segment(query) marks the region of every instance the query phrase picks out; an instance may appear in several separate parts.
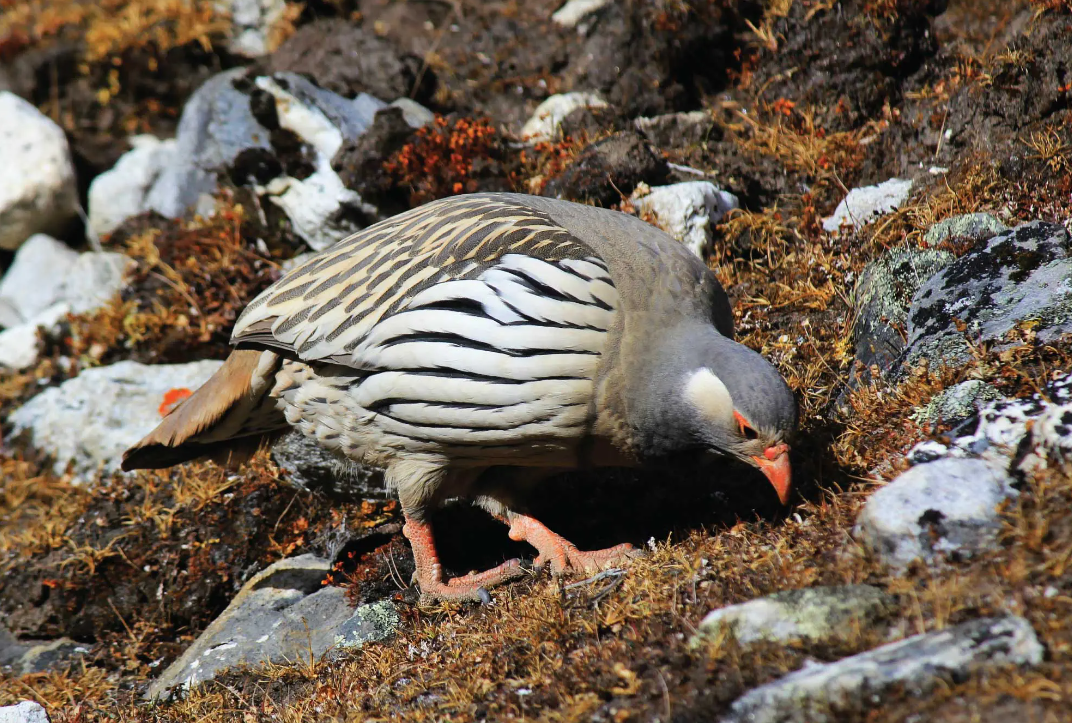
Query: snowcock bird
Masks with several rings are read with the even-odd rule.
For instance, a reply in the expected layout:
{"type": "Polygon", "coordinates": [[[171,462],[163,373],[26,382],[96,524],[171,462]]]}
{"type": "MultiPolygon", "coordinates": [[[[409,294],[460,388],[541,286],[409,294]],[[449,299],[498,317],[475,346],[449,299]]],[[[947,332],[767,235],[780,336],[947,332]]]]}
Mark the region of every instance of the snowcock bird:
{"type": "Polygon", "coordinates": [[[232,330],[234,351],[218,372],[124,455],[123,469],[159,468],[261,442],[291,426],[347,458],[381,468],[400,499],[421,593],[437,599],[488,600],[485,588],[520,575],[522,566],[514,559],[488,571],[445,579],[435,545],[428,514],[448,498],[470,498],[508,525],[510,538],[529,542],[554,573],[595,571],[630,555],[630,545],[584,552],[525,513],[524,500],[543,475],[580,467],[652,465],[682,454],[708,453],[739,459],[762,471],[784,504],[790,492],[789,441],[798,421],[794,396],[777,370],[758,353],[732,340],[732,317],[726,294],[710,270],[681,244],[643,220],[618,212],[538,197],[495,193],[456,196],[424,205],[364,229],[291,270],[249,304],[232,330]]]}

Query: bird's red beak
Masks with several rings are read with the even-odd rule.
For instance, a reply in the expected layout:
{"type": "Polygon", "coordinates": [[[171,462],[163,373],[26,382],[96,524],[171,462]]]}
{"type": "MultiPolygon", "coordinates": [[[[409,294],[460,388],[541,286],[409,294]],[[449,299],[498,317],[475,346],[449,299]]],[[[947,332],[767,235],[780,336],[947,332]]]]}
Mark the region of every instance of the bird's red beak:
{"type": "Polygon", "coordinates": [[[767,448],[762,456],[755,456],[751,458],[772,484],[782,504],[788,504],[791,487],[791,470],[789,456],[789,448],[787,444],[783,443],[767,448]]]}

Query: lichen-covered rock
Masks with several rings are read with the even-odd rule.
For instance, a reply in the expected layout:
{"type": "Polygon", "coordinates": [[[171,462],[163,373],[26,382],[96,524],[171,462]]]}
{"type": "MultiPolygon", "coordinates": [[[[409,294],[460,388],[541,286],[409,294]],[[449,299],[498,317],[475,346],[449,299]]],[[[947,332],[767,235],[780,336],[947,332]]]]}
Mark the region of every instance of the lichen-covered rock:
{"type": "Polygon", "coordinates": [[[607,104],[597,93],[583,92],[572,92],[553,95],[541,103],[522,127],[520,135],[526,142],[535,143],[552,140],[555,136],[563,120],[575,110],[583,108],[605,108],[607,104]]]}
{"type": "Polygon", "coordinates": [[[63,130],[30,103],[7,91],[0,91],[0,157],[4,166],[0,178],[0,249],[15,250],[26,240],[37,233],[61,235],[76,216],[79,206],[75,172],[67,140],[63,130]]]}
{"type": "Polygon", "coordinates": [[[914,414],[914,418],[921,423],[955,425],[966,420],[978,412],[984,403],[1001,399],[1002,395],[994,386],[980,380],[967,380],[940,392],[914,414]]]}
{"type": "Polygon", "coordinates": [[[12,438],[25,434],[30,445],[52,459],[55,472],[62,473],[70,465],[77,481],[89,481],[99,470],[106,474],[118,469],[122,453],[155,427],[161,419],[160,407],[170,389],[195,390],[217,370],[223,362],[206,360],[187,364],[167,365],[145,365],[130,361],[85,370],[76,377],[37,395],[12,413],[7,420],[13,427],[12,438]]]}
{"type": "Polygon", "coordinates": [[[996,544],[1001,525],[999,514],[1000,504],[1018,495],[1005,469],[978,459],[941,459],[911,468],[872,495],[861,511],[853,531],[857,540],[891,568],[902,571],[917,560],[929,565],[960,561],[990,549],[996,544]]]}
{"type": "Polygon", "coordinates": [[[908,338],[905,360],[912,365],[926,360],[932,367],[942,364],[954,367],[970,359],[969,338],[973,344],[991,341],[1000,343],[1008,332],[1026,323],[1040,341],[1051,342],[1072,329],[1072,243],[1064,228],[1055,224],[1032,221],[980,243],[927,281],[913,297],[908,323],[908,338]]]}
{"type": "Polygon", "coordinates": [[[622,131],[590,145],[582,151],[564,171],[546,184],[543,195],[561,199],[593,203],[606,207],[622,201],[622,194],[628,195],[642,182],[652,185],[657,185],[665,180],[669,173],[667,162],[658,154],[634,131],[622,131]]]}
{"type": "MultiPolygon", "coordinates": [[[[907,456],[909,463],[922,464],[944,458],[979,458],[1017,475],[1048,463],[1065,464],[1072,460],[1064,450],[1072,450],[1072,429],[1065,420],[1067,413],[1072,412],[1072,375],[1064,374],[1046,385],[1044,393],[1021,399],[998,399],[982,406],[977,415],[968,419],[948,435],[948,443],[929,440],[916,445],[907,456]]],[[[1072,422],[1072,413],[1067,419],[1072,422]]]]}
{"type": "Polygon", "coordinates": [[[822,221],[823,229],[828,232],[836,232],[843,226],[859,228],[879,217],[899,208],[907,199],[913,185],[913,181],[894,178],[877,185],[852,189],[839,204],[832,215],[822,221]]]}
{"type": "Polygon", "coordinates": [[[894,600],[879,589],[868,585],[845,585],[841,586],[826,586],[779,592],[769,596],[711,611],[700,623],[698,632],[691,642],[694,647],[706,638],[712,639],[731,633],[741,645],[761,641],[780,643],[829,643],[844,640],[871,626],[894,610],[894,600]]]}
{"type": "Polygon", "coordinates": [[[195,642],[149,686],[149,698],[161,698],[180,689],[184,691],[237,667],[274,663],[313,662],[329,651],[339,652],[392,636],[401,619],[391,602],[381,601],[354,608],[350,606],[344,589],[323,584],[332,567],[329,560],[307,554],[277,562],[249,580],[219,617],[199,636],[195,642]]]}
{"type": "Polygon", "coordinates": [[[856,319],[853,328],[856,360],[866,369],[876,365],[881,372],[886,372],[902,354],[905,345],[904,330],[907,324],[910,303],[917,290],[936,273],[954,260],[953,254],[942,250],[902,248],[888,251],[867,266],[861,274],[855,290],[856,319]]]}
{"type": "Polygon", "coordinates": [[[641,218],[651,218],[658,226],[681,242],[702,260],[709,252],[714,227],[729,211],[739,207],[739,201],[733,194],[723,191],[708,181],[691,181],[669,185],[647,188],[643,195],[636,191],[631,200],[641,218]]]}
{"type": "Polygon", "coordinates": [[[132,149],[123,155],[113,168],[97,176],[90,185],[88,195],[88,225],[91,233],[101,236],[111,233],[128,218],[141,214],[149,209],[147,198],[150,190],[164,170],[176,161],[176,143],[174,139],[162,140],[150,135],[139,135],[131,139],[132,149]]]}
{"type": "Polygon", "coordinates": [[[998,234],[1007,231],[1008,227],[989,213],[972,213],[949,218],[937,223],[929,229],[924,236],[924,241],[927,246],[932,248],[947,241],[962,240],[977,242],[989,239],[998,234]]]}
{"type": "Polygon", "coordinates": [[[826,723],[843,719],[842,714],[877,709],[885,693],[895,688],[909,689],[916,696],[924,695],[946,682],[961,680],[971,674],[1014,666],[1036,665],[1042,661],[1043,648],[1029,622],[1020,616],[975,619],[947,629],[918,635],[831,663],[813,663],[782,678],[749,691],[732,703],[730,713],[720,720],[724,723],[826,723]]]}

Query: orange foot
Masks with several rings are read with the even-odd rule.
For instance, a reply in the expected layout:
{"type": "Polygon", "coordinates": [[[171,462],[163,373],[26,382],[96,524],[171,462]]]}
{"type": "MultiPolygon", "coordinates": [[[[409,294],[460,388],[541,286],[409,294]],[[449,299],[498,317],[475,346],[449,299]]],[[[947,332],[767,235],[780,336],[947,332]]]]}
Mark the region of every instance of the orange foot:
{"type": "Polygon", "coordinates": [[[437,600],[490,602],[491,598],[486,588],[517,578],[525,574],[518,559],[513,559],[487,571],[457,577],[444,581],[431,527],[428,523],[407,519],[403,529],[404,536],[411,542],[416,568],[416,576],[423,598],[437,600]]]}
{"type": "Polygon", "coordinates": [[[581,551],[574,545],[532,517],[516,514],[511,515],[509,537],[516,541],[526,541],[538,550],[539,554],[535,562],[537,567],[542,568],[550,561],[552,574],[557,577],[562,575],[569,569],[588,574],[592,574],[623,563],[639,554],[633,546],[626,543],[602,550],[592,551],[581,551]]]}

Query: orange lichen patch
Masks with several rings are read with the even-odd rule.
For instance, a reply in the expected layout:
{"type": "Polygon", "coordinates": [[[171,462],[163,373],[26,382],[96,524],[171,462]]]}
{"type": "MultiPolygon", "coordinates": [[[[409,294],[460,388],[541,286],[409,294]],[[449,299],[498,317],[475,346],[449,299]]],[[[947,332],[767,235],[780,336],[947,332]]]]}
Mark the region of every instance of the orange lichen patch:
{"type": "Polygon", "coordinates": [[[159,414],[163,417],[169,414],[179,402],[191,396],[192,392],[189,388],[173,388],[166,393],[161,404],[158,409],[159,414]]]}
{"type": "Polygon", "coordinates": [[[383,168],[401,186],[410,188],[410,205],[417,205],[435,199],[479,190],[480,167],[498,156],[496,131],[488,119],[457,118],[453,120],[437,115],[433,123],[418,130],[413,141],[405,145],[383,164],[383,168]]]}

